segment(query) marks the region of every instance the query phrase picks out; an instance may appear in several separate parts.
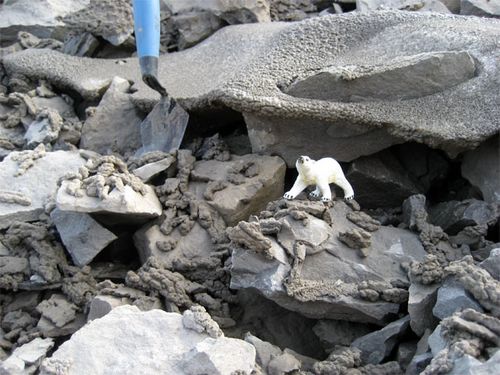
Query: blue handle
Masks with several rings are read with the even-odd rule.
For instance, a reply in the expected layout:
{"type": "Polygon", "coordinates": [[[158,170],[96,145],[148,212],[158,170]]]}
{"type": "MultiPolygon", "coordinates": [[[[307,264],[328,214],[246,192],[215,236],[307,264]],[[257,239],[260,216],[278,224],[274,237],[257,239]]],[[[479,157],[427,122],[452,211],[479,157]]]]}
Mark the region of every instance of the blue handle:
{"type": "Polygon", "coordinates": [[[136,44],[139,57],[151,56],[158,57],[159,55],[160,37],[160,0],[133,0],[134,23],[135,31],[136,44]]]}

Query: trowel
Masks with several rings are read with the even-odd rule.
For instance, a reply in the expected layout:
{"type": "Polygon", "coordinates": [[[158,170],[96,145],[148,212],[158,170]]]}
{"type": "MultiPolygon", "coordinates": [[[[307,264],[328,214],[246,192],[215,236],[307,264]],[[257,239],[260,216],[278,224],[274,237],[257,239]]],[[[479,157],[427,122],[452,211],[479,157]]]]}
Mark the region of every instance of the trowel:
{"type": "Polygon", "coordinates": [[[142,148],[136,153],[140,155],[150,151],[160,151],[169,152],[180,147],[189,119],[188,113],[169,95],[158,79],[158,69],[160,42],[160,0],[133,0],[133,8],[136,43],[142,79],[149,87],[161,94],[160,100],[141,124],[141,130],[142,148]]]}

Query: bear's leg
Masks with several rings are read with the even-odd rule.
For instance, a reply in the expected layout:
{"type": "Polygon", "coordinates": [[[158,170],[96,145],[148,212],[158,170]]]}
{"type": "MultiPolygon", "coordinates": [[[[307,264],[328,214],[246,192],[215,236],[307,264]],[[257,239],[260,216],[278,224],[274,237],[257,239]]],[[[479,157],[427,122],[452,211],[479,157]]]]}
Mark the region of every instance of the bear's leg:
{"type": "Polygon", "coordinates": [[[321,200],[324,202],[332,201],[331,200],[331,196],[332,198],[331,191],[329,184],[327,179],[319,181],[318,180],[317,189],[321,190],[320,191],[322,196],[321,200]]]}
{"type": "Polygon", "coordinates": [[[284,196],[285,199],[293,199],[303,191],[307,186],[307,185],[303,180],[302,178],[298,177],[297,178],[291,190],[285,193],[284,196]]]}
{"type": "Polygon", "coordinates": [[[312,197],[317,198],[321,195],[321,191],[318,185],[317,185],[315,190],[310,193],[309,195],[312,197]]]}
{"type": "Polygon", "coordinates": [[[341,176],[341,177],[337,179],[335,183],[344,190],[344,197],[347,201],[354,198],[354,193],[353,189],[351,185],[344,176],[341,176]]]}

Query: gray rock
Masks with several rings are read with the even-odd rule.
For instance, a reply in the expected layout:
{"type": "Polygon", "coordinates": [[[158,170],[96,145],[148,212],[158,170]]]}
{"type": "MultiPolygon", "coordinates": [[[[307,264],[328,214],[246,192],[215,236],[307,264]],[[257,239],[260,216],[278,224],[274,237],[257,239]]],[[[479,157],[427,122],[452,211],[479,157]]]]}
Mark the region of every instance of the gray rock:
{"type": "Polygon", "coordinates": [[[25,135],[25,139],[28,147],[33,148],[41,143],[46,144],[50,143],[54,141],[58,138],[60,129],[54,129],[51,124],[49,118],[42,118],[38,119],[31,123],[25,135]]]}
{"type": "Polygon", "coordinates": [[[430,351],[425,353],[419,354],[414,356],[408,366],[405,375],[417,375],[421,374],[431,361],[433,357],[433,355],[430,351]]]}
{"type": "Polygon", "coordinates": [[[460,13],[462,15],[471,15],[483,17],[491,17],[500,18],[500,4],[494,1],[482,0],[461,0],[460,13]]]}
{"type": "Polygon", "coordinates": [[[172,169],[173,165],[173,158],[166,158],[155,162],[149,163],[133,170],[131,172],[145,182],[149,182],[153,178],[157,176],[161,173],[166,171],[172,169]]]}
{"type": "Polygon", "coordinates": [[[72,13],[64,17],[63,20],[67,26],[79,31],[86,31],[96,35],[100,36],[115,46],[121,45],[130,38],[134,30],[133,24],[132,5],[128,0],[90,0],[89,4],[85,8],[72,13]]]}
{"type": "Polygon", "coordinates": [[[267,370],[268,365],[272,359],[282,354],[282,350],[278,347],[268,342],[264,341],[253,335],[249,331],[245,335],[244,340],[254,346],[256,351],[256,362],[262,369],[267,370]]]}
{"type": "Polygon", "coordinates": [[[231,338],[220,337],[216,339],[212,338],[208,338],[196,344],[194,348],[184,355],[180,366],[184,374],[193,375],[201,374],[214,375],[230,375],[236,372],[245,373],[251,373],[255,366],[255,348],[251,345],[244,341],[231,338]]]}
{"type": "MultiPolygon", "coordinates": [[[[209,39],[190,50],[161,57],[160,79],[174,98],[182,98],[180,104],[189,111],[206,109],[223,104],[244,114],[254,152],[280,154],[291,167],[299,154],[308,155],[315,159],[330,155],[341,161],[349,161],[363,155],[372,154],[395,143],[412,140],[446,151],[451,155],[473,148],[499,131],[499,108],[497,48],[498,24],[495,20],[450,16],[428,12],[379,11],[367,13],[356,12],[314,18],[294,23],[267,23],[240,25],[224,28],[209,39]],[[342,67],[391,65],[392,61],[425,53],[448,53],[457,51],[470,54],[482,69],[478,69],[474,78],[441,92],[407,100],[378,100],[362,103],[303,99],[284,94],[289,85],[329,66],[342,67]],[[335,44],[321,36],[332,32],[340,37],[335,44]],[[412,44],[396,36],[412,34],[412,44]]],[[[151,108],[160,96],[141,82],[137,59],[127,59],[118,64],[113,60],[84,60],[50,51],[30,50],[7,55],[3,62],[8,74],[21,74],[33,78],[42,76],[64,88],[72,88],[86,98],[99,97],[96,87],[118,75],[134,82],[138,90],[132,97],[143,107],[151,108]]]]}
{"type": "Polygon", "coordinates": [[[271,359],[268,365],[267,370],[269,375],[277,375],[286,374],[291,372],[295,370],[300,370],[301,366],[301,363],[296,357],[289,353],[284,353],[271,359]]]}
{"type": "Polygon", "coordinates": [[[57,190],[58,180],[67,173],[76,172],[85,162],[78,152],[62,151],[48,152],[43,157],[33,160],[33,166],[27,169],[23,173],[20,167],[21,162],[13,160],[24,155],[34,155],[34,151],[24,151],[23,153],[17,152],[10,153],[0,164],[0,228],[6,228],[14,221],[37,220],[39,215],[43,212],[47,201],[54,196],[57,190]]]}
{"type": "Polygon", "coordinates": [[[437,325],[437,321],[432,314],[432,310],[436,302],[439,285],[424,285],[417,283],[412,283],[409,289],[408,312],[411,319],[410,324],[411,328],[418,336],[422,336],[427,328],[433,329],[437,325]]]}
{"type": "Polygon", "coordinates": [[[91,321],[64,343],[58,349],[51,357],[43,361],[40,372],[43,375],[52,374],[56,368],[65,369],[75,375],[92,373],[97,375],[111,373],[129,374],[146,373],[169,373],[183,375],[198,373],[184,370],[198,369],[202,366],[198,359],[206,361],[208,374],[229,374],[238,370],[251,372],[255,363],[255,350],[252,345],[240,340],[221,337],[217,339],[210,338],[206,332],[201,333],[185,328],[182,322],[182,315],[175,313],[169,313],[159,310],[140,312],[136,306],[122,306],[116,308],[102,318],[91,321]],[[192,360],[187,363],[188,356],[192,360]]]}
{"type": "Polygon", "coordinates": [[[437,295],[437,299],[432,311],[434,316],[441,320],[452,315],[456,312],[467,308],[471,308],[480,312],[484,312],[483,308],[479,305],[469,293],[465,290],[461,284],[452,279],[447,279],[439,289],[437,295]]]}
{"type": "Polygon", "coordinates": [[[60,294],[53,294],[50,299],[42,301],[37,307],[37,311],[41,314],[43,318],[47,319],[57,327],[60,328],[73,321],[76,317],[77,306],[72,303],[68,302],[64,296],[60,294]]]}
{"type": "Polygon", "coordinates": [[[446,232],[451,235],[456,234],[467,226],[490,225],[494,224],[498,219],[498,209],[492,204],[487,203],[483,201],[472,199],[461,201],[449,201],[438,204],[429,210],[429,221],[433,224],[441,227],[446,232]]]}
{"type": "Polygon", "coordinates": [[[152,187],[148,185],[145,186],[146,194],[142,195],[134,190],[127,184],[121,192],[117,189],[113,189],[105,199],[85,195],[81,197],[76,197],[67,193],[69,182],[64,180],[57,192],[56,199],[57,208],[63,211],[68,211],[86,213],[102,213],[118,217],[125,217],[129,220],[143,222],[148,219],[159,217],[162,212],[162,207],[152,187]]]}
{"type": "Polygon", "coordinates": [[[442,328],[441,324],[436,327],[436,328],[430,336],[429,335],[428,342],[429,346],[431,350],[433,356],[436,356],[441,350],[445,349],[447,345],[446,341],[442,335],[442,328]]]}
{"type": "Polygon", "coordinates": [[[216,31],[222,28],[224,24],[222,20],[211,12],[205,11],[193,11],[173,16],[172,18],[179,33],[178,48],[181,50],[194,46],[211,35],[216,31]]]}
{"type": "Polygon", "coordinates": [[[62,50],[63,53],[70,55],[82,57],[86,56],[91,57],[99,45],[99,41],[89,32],[84,32],[86,33],[80,34],[70,35],[65,41],[62,50]]]}
{"type": "Polygon", "coordinates": [[[347,179],[349,180],[355,192],[355,199],[364,207],[370,208],[387,207],[399,207],[405,199],[412,195],[417,194],[423,190],[416,182],[412,180],[408,173],[398,161],[389,152],[383,152],[376,155],[360,158],[353,162],[346,174],[347,179]]]}
{"type": "Polygon", "coordinates": [[[115,152],[123,154],[134,152],[141,147],[140,124],[142,120],[130,98],[128,92],[130,85],[128,81],[119,77],[114,77],[111,84],[93,113],[88,117],[83,126],[81,138],[80,147],[103,154],[109,154],[115,152]]]}
{"type": "Polygon", "coordinates": [[[500,204],[500,184],[497,182],[500,181],[500,165],[498,161],[500,158],[500,140],[497,136],[482,144],[475,150],[465,153],[461,168],[463,176],[470,181],[472,185],[478,187],[481,191],[486,202],[494,204],[500,204]]]}
{"type": "Polygon", "coordinates": [[[86,316],[82,313],[78,313],[72,321],[61,327],[57,327],[49,318],[41,317],[36,327],[39,332],[45,337],[50,337],[52,338],[68,336],[73,334],[76,332],[86,324],[86,316]]]}
{"type": "Polygon", "coordinates": [[[475,75],[476,66],[471,55],[463,50],[459,52],[438,52],[424,53],[395,60],[381,66],[356,66],[339,68],[335,67],[329,68],[292,84],[287,91],[289,95],[306,98],[345,102],[363,102],[377,100],[384,101],[413,99],[438,93],[470,79],[475,75]],[[417,84],[423,81],[425,76],[426,85],[417,84]]]}
{"type": "Polygon", "coordinates": [[[350,346],[354,340],[371,332],[373,328],[366,324],[358,323],[354,323],[346,321],[334,320],[319,320],[317,324],[313,328],[314,333],[318,336],[325,350],[332,349],[337,345],[344,346],[350,346]]]}
{"type": "Polygon", "coordinates": [[[21,273],[28,273],[29,269],[29,264],[28,259],[22,257],[2,256],[0,258],[0,275],[7,275],[21,273]]]}
{"type": "Polygon", "coordinates": [[[242,220],[246,220],[251,214],[255,214],[264,209],[269,201],[277,199],[283,195],[285,171],[286,167],[283,161],[278,157],[272,157],[251,154],[242,156],[232,156],[232,161],[222,162],[215,160],[197,161],[191,174],[191,181],[207,182],[228,181],[227,187],[221,190],[215,191],[209,197],[205,191],[205,197],[209,200],[209,204],[220,214],[228,226],[235,225],[242,220]]]}
{"type": "Polygon", "coordinates": [[[422,1],[416,0],[355,0],[356,4],[356,11],[366,12],[381,9],[397,9],[401,10],[424,11],[428,11],[444,13],[450,13],[450,11],[443,2],[436,0],[426,0],[422,1]]]}
{"type": "Polygon", "coordinates": [[[173,262],[181,260],[188,261],[197,261],[210,257],[211,252],[215,251],[215,247],[208,232],[197,223],[195,223],[190,232],[184,235],[177,229],[168,235],[163,234],[159,224],[153,222],[144,226],[134,234],[134,242],[139,254],[142,263],[146,262],[147,259],[152,256],[159,258],[167,267],[171,267],[173,262]],[[159,244],[166,241],[173,244],[172,248],[168,251],[162,248],[159,244]]]}
{"type": "Polygon", "coordinates": [[[62,211],[58,209],[51,212],[51,217],[55,224],[62,241],[70,254],[75,265],[82,267],[90,263],[95,256],[100,253],[103,249],[117,238],[114,234],[102,226],[89,215],[84,213],[62,211]]]}
{"type": "Polygon", "coordinates": [[[426,197],[422,194],[419,194],[408,197],[403,203],[402,208],[403,217],[403,222],[412,230],[419,230],[419,224],[427,222],[428,215],[426,208],[426,197]]]}
{"type": "Polygon", "coordinates": [[[352,344],[353,347],[360,349],[361,353],[361,358],[364,363],[379,364],[388,356],[397,344],[398,338],[404,334],[409,327],[410,317],[407,316],[389,324],[385,327],[378,331],[373,332],[365,336],[356,339],[352,344]]]}
{"type": "Polygon", "coordinates": [[[487,270],[496,280],[500,281],[500,248],[496,248],[491,250],[490,255],[485,260],[480,263],[480,266],[487,270]]]}
{"type": "Polygon", "coordinates": [[[407,341],[401,342],[398,346],[396,356],[396,360],[400,365],[405,370],[411,362],[415,355],[417,348],[417,341],[415,340],[413,341],[407,341]]]}
{"type": "MultiPolygon", "coordinates": [[[[319,246],[306,246],[305,257],[300,266],[294,266],[294,271],[300,274],[294,279],[299,283],[296,287],[287,283],[289,273],[294,263],[302,261],[288,257],[287,252],[271,236],[266,236],[271,246],[268,251],[271,259],[252,249],[248,250],[232,245],[231,287],[236,289],[247,288],[254,288],[273,301],[289,310],[296,311],[308,317],[319,319],[335,319],[369,323],[384,324],[393,317],[399,306],[397,302],[400,296],[404,301],[406,291],[394,290],[396,298],[378,299],[384,291],[376,292],[368,283],[365,292],[359,286],[362,281],[390,281],[400,285],[408,284],[407,275],[400,269],[400,264],[411,259],[423,259],[425,252],[416,236],[408,231],[396,228],[382,227],[372,234],[372,244],[367,250],[368,257],[362,258],[338,239],[338,233],[358,227],[345,217],[351,210],[344,202],[336,201],[334,206],[330,211],[332,218],[332,226],[323,228],[328,239],[319,246]],[[356,297],[362,292],[376,295],[374,302],[356,297]]],[[[296,221],[296,227],[303,226],[302,232],[307,232],[317,219],[305,213],[306,222],[296,221]]]]}
{"type": "Polygon", "coordinates": [[[50,338],[43,339],[41,338],[35,338],[35,339],[21,346],[17,347],[7,359],[0,361],[0,374],[5,375],[27,375],[34,374],[39,365],[46,356],[48,351],[54,346],[54,341],[50,338]]]}
{"type": "Polygon", "coordinates": [[[0,28],[2,36],[2,43],[9,44],[17,40],[17,35],[19,31],[26,31],[39,37],[46,38],[50,36],[54,31],[61,32],[65,25],[59,18],[83,8],[89,3],[89,0],[74,0],[62,2],[57,2],[46,0],[34,2],[27,0],[18,0],[14,1],[5,2],[0,10],[0,28]]]}
{"type": "Polygon", "coordinates": [[[44,97],[36,96],[32,98],[33,103],[38,109],[42,109],[46,108],[51,109],[58,112],[62,117],[67,118],[75,118],[76,116],[71,99],[68,97],[64,98],[60,96],[48,97],[44,97]]]}

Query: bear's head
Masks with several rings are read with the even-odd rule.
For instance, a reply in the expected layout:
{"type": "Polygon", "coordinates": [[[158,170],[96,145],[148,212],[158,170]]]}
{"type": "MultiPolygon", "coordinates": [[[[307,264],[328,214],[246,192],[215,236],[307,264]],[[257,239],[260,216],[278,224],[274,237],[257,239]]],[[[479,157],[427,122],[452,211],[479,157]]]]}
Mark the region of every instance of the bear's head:
{"type": "Polygon", "coordinates": [[[307,156],[301,156],[297,159],[296,164],[296,168],[299,170],[304,169],[302,168],[307,168],[315,162],[314,160],[307,156]]]}

